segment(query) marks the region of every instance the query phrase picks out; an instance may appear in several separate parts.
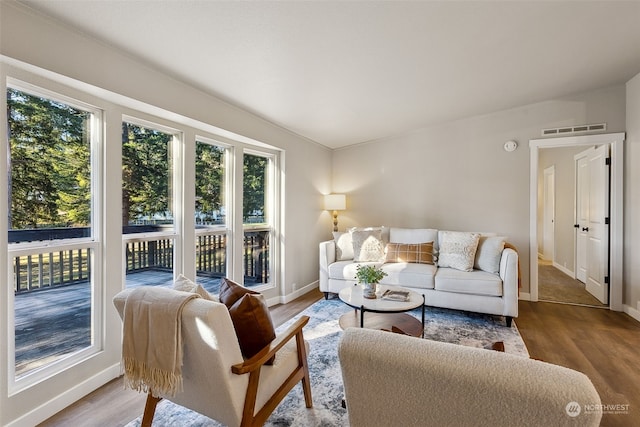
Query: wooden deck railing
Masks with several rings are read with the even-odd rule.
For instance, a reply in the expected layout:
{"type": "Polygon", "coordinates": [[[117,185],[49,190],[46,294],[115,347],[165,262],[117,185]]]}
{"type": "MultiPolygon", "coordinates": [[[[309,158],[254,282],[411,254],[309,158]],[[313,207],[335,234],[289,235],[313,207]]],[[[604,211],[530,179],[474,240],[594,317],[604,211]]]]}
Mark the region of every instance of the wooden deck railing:
{"type": "MultiPolygon", "coordinates": [[[[14,292],[19,293],[82,282],[89,279],[91,272],[91,249],[86,248],[31,255],[16,256],[13,260],[14,276],[14,292]]],[[[125,240],[126,274],[150,270],[172,271],[174,266],[173,247],[174,239],[165,237],[125,240]]],[[[225,231],[208,231],[198,233],[196,247],[196,274],[212,277],[225,277],[227,269],[227,237],[225,231]]],[[[269,283],[269,230],[255,229],[244,233],[243,263],[245,275],[245,283],[254,284],[269,283]]],[[[70,229],[69,234],[65,234],[64,230],[43,229],[41,233],[37,230],[10,230],[10,242],[31,241],[50,240],[52,235],[57,239],[87,236],[86,230],[70,229]]],[[[133,226],[124,231],[130,232],[137,227],[133,226]]],[[[141,230],[146,233],[151,230],[141,230]]]]}

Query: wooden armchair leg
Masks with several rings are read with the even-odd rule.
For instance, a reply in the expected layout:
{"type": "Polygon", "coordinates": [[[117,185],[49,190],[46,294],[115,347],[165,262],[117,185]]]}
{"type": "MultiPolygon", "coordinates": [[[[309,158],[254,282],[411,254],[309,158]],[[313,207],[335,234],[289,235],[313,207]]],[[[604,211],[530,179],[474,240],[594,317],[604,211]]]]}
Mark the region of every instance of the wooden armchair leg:
{"type": "Polygon", "coordinates": [[[141,423],[141,427],[151,427],[156,407],[158,402],[163,399],[159,397],[154,397],[151,392],[149,392],[147,398],[144,411],[143,418],[141,423]]]}

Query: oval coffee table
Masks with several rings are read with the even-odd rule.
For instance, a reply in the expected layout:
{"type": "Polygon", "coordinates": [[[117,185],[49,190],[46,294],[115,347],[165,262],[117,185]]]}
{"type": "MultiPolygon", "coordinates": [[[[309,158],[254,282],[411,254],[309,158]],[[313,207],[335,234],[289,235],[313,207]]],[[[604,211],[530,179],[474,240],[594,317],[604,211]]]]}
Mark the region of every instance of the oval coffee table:
{"type": "Polygon", "coordinates": [[[392,330],[393,325],[411,336],[422,337],[424,332],[425,300],[424,295],[399,287],[379,285],[376,293],[377,299],[367,299],[362,296],[363,287],[359,284],[342,289],[339,293],[339,298],[346,304],[354,308],[353,312],[346,313],[340,317],[339,324],[342,329],[349,327],[364,327],[372,329],[381,329],[392,330]],[[381,295],[387,290],[401,290],[409,292],[409,301],[397,301],[382,299],[381,295]],[[421,321],[405,312],[422,307],[422,317],[421,321]]]}

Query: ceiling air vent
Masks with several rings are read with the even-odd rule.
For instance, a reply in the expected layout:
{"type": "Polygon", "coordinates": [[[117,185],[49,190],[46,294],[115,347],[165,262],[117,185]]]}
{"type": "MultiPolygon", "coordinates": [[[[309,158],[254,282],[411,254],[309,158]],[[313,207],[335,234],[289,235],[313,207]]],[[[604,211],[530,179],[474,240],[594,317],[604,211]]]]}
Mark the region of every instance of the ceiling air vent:
{"type": "Polygon", "coordinates": [[[542,129],[542,136],[557,135],[563,135],[583,132],[598,131],[606,131],[606,123],[601,123],[599,124],[581,125],[569,127],[554,128],[546,129],[542,129]]]}

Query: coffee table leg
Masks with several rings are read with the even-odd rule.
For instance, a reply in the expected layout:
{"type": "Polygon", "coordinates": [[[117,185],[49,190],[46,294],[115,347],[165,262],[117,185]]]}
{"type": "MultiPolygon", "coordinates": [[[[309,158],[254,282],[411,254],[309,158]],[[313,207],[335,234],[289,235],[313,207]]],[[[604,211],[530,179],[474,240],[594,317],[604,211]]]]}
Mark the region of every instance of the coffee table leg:
{"type": "Polygon", "coordinates": [[[422,314],[422,338],[424,338],[425,319],[425,307],[426,299],[424,293],[423,295],[422,314]]]}
{"type": "Polygon", "coordinates": [[[364,306],[361,306],[360,311],[360,327],[363,328],[364,328],[364,306]]]}

